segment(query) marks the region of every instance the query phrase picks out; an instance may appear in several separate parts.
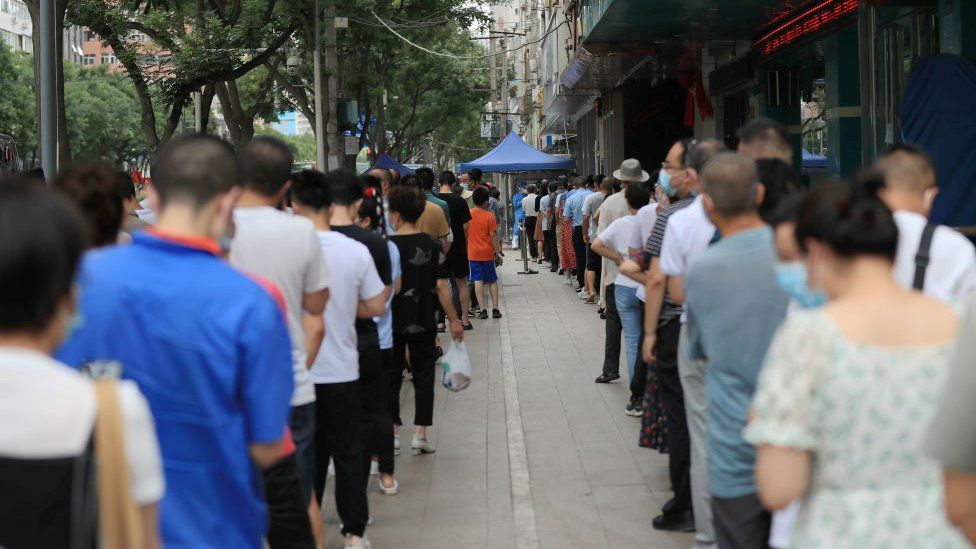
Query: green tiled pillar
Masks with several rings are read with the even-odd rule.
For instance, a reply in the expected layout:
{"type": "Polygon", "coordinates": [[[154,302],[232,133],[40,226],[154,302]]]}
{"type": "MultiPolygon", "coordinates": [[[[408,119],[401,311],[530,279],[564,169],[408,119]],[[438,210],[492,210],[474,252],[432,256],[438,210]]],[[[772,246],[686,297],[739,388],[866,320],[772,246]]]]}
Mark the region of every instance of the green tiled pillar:
{"type": "Polygon", "coordinates": [[[860,92],[860,59],[857,26],[850,26],[827,37],[823,40],[824,51],[828,132],[829,152],[838,164],[841,175],[852,175],[860,169],[862,164],[862,143],[861,122],[862,110],[860,92]]]}
{"type": "Polygon", "coordinates": [[[967,0],[940,0],[939,4],[940,26],[940,49],[942,53],[950,53],[969,57],[976,56],[976,5],[967,0]]]}

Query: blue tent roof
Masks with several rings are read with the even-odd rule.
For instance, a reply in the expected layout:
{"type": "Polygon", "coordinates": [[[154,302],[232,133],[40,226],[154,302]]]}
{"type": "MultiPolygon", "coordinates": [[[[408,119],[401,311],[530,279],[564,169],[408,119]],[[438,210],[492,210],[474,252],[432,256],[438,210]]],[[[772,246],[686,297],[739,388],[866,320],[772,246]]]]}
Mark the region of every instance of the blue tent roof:
{"type": "Polygon", "coordinates": [[[377,158],[373,165],[367,170],[367,172],[374,169],[395,169],[401,176],[407,174],[413,174],[414,170],[402,165],[386,153],[381,153],[377,158]]]}
{"type": "Polygon", "coordinates": [[[513,131],[492,150],[476,160],[459,165],[459,170],[463,171],[477,168],[486,173],[497,172],[510,172],[552,170],[570,170],[575,168],[575,161],[571,159],[550,155],[536,149],[527,144],[518,134],[513,131]]]}

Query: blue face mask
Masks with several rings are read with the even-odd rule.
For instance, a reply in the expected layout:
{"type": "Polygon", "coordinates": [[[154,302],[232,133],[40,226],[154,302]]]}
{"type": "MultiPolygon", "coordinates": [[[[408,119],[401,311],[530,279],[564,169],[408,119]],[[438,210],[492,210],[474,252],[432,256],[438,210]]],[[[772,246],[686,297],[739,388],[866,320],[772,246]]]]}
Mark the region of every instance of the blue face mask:
{"type": "Polygon", "coordinates": [[[467,183],[461,183],[460,185],[464,190],[468,190],[469,187],[467,183]]]}
{"type": "Polygon", "coordinates": [[[803,308],[815,308],[823,305],[828,301],[823,291],[813,291],[808,287],[806,266],[801,262],[778,262],[775,268],[776,282],[783,291],[803,308]]]}
{"type": "Polygon", "coordinates": [[[658,182],[660,186],[662,191],[669,197],[674,197],[677,191],[671,184],[672,176],[666,171],[668,170],[662,168],[659,173],[659,178],[658,182]]]}

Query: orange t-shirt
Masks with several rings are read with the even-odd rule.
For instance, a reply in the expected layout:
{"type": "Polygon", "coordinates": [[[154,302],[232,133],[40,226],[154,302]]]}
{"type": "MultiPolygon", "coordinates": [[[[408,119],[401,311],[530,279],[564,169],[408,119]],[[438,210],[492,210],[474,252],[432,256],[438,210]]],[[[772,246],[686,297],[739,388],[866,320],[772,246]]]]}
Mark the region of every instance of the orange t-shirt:
{"type": "Polygon", "coordinates": [[[488,211],[477,207],[471,210],[471,215],[472,219],[469,223],[468,240],[468,259],[471,261],[494,261],[495,257],[493,243],[493,239],[498,227],[494,215],[488,211]]]}

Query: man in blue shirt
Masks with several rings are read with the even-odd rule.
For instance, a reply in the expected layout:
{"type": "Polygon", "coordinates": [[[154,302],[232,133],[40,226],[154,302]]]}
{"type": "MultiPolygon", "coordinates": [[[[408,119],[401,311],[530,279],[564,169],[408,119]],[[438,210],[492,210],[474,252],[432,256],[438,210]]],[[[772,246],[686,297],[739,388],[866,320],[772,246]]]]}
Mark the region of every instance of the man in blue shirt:
{"type": "Polygon", "coordinates": [[[282,311],[266,290],[222,261],[219,240],[227,236],[234,206],[240,195],[240,171],[232,148],[215,137],[193,136],[174,140],[159,152],[152,167],[154,202],[160,206],[155,228],[135,234],[132,245],[88,253],[79,277],[82,325],[58,352],[58,359],[77,368],[98,360],[119,362],[124,378],[134,380],[145,395],[156,422],[168,487],[160,508],[162,542],[166,548],[260,548],[269,523],[258,467],[270,467],[280,456],[294,386],[289,335],[282,311]]]}
{"type": "Polygon", "coordinates": [[[687,272],[686,289],[687,326],[691,358],[708,360],[706,380],[708,480],[711,494],[716,540],[719,547],[764,547],[768,545],[770,517],[758,500],[754,481],[755,451],[742,435],[762,364],[773,335],[785,316],[788,298],[777,286],[774,271],[776,256],[772,231],[759,217],[758,206],[764,196],[754,162],[740,153],[722,153],[714,157],[703,169],[704,194],[701,199],[709,218],[721,233],[721,239],[693,260],[687,272]]]}
{"type": "Polygon", "coordinates": [[[586,245],[583,232],[583,206],[586,198],[593,192],[584,187],[587,180],[583,177],[576,177],[573,181],[574,189],[568,193],[562,215],[572,224],[572,237],[577,266],[575,273],[578,287],[585,288],[585,279],[586,245]]]}
{"type": "Polygon", "coordinates": [[[520,224],[525,221],[525,214],[523,210],[522,202],[526,195],[525,193],[526,183],[522,182],[518,184],[517,189],[512,198],[512,203],[514,216],[513,231],[513,249],[518,247],[518,237],[520,234],[520,224]]]}

